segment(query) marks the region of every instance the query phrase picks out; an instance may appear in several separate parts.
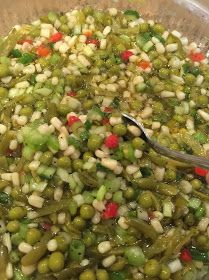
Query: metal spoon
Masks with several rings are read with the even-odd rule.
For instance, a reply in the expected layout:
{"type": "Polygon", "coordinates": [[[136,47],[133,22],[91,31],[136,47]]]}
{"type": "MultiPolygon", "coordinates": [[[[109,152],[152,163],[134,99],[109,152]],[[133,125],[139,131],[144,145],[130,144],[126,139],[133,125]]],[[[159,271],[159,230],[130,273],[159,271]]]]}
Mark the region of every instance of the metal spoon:
{"type": "Polygon", "coordinates": [[[200,156],[196,156],[188,154],[183,153],[178,151],[172,150],[166,147],[161,145],[157,142],[151,139],[147,132],[146,131],[143,125],[134,118],[124,113],[121,114],[124,118],[124,119],[131,123],[140,128],[141,132],[142,132],[141,137],[158,153],[169,158],[171,158],[178,161],[189,163],[190,165],[197,166],[207,169],[209,169],[209,159],[200,156]]]}

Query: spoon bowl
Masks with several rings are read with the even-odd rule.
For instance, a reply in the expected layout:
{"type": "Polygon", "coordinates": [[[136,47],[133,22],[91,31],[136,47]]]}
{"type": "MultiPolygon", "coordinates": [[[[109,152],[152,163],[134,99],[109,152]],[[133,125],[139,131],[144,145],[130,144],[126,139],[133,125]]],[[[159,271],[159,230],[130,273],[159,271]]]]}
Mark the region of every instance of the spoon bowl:
{"type": "Polygon", "coordinates": [[[166,157],[182,162],[188,163],[193,166],[198,166],[205,169],[209,169],[209,159],[200,156],[196,156],[188,154],[178,151],[172,150],[166,147],[151,139],[143,125],[139,122],[133,117],[127,114],[123,113],[122,114],[123,118],[130,123],[131,123],[136,126],[141,130],[141,138],[147,142],[156,152],[166,157]]]}

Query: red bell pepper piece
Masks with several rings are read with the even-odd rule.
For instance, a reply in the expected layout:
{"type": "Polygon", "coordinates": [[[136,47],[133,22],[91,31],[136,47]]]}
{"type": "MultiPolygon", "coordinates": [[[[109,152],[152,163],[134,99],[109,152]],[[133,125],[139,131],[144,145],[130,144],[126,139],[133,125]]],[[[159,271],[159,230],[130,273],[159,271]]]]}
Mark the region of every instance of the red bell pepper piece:
{"type": "Polygon", "coordinates": [[[111,219],[116,217],[117,216],[118,208],[119,207],[117,203],[113,202],[111,202],[107,204],[105,209],[102,215],[102,218],[105,220],[111,219]]]}
{"type": "Polygon", "coordinates": [[[189,262],[192,261],[192,257],[191,253],[188,249],[184,248],[184,250],[183,248],[180,255],[180,259],[185,262],[189,262]]]}
{"type": "Polygon", "coordinates": [[[59,41],[63,38],[63,34],[60,32],[58,32],[54,34],[49,38],[49,42],[54,43],[58,42],[59,41]]]}

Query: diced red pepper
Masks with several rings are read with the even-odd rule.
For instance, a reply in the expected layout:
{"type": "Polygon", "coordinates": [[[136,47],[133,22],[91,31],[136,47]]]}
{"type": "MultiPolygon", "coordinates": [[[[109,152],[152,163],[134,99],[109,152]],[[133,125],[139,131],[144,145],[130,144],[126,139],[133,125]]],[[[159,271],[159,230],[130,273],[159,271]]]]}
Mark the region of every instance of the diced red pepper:
{"type": "Polygon", "coordinates": [[[86,43],[87,44],[93,44],[97,46],[100,46],[100,41],[96,39],[92,38],[87,38],[86,43]]]}
{"type": "Polygon", "coordinates": [[[70,116],[68,119],[68,126],[72,126],[75,122],[80,122],[81,121],[79,117],[75,116],[70,116]]]}
{"type": "Polygon", "coordinates": [[[104,143],[107,148],[114,149],[118,147],[119,143],[119,139],[117,135],[112,134],[110,135],[106,138],[104,143]]]}
{"type": "Polygon", "coordinates": [[[52,224],[48,222],[45,222],[41,224],[41,227],[46,231],[50,231],[52,226],[52,224]]]}
{"type": "Polygon", "coordinates": [[[204,54],[200,52],[201,53],[195,53],[191,52],[190,57],[191,60],[195,62],[199,62],[205,59],[205,55],[204,54]]]}
{"type": "Polygon", "coordinates": [[[84,33],[85,36],[90,37],[92,36],[92,31],[90,30],[86,30],[84,33]]]}
{"type": "Polygon", "coordinates": [[[183,248],[180,255],[180,259],[185,262],[189,262],[192,261],[192,257],[191,253],[188,249],[184,248],[184,250],[183,248]]]}
{"type": "Polygon", "coordinates": [[[48,47],[44,45],[42,45],[38,47],[36,52],[38,56],[42,57],[46,57],[47,56],[51,53],[51,49],[48,47]]]}
{"type": "Polygon", "coordinates": [[[147,70],[146,69],[151,67],[151,65],[149,61],[148,61],[143,60],[139,61],[137,65],[139,65],[137,66],[143,69],[143,70],[147,70]]]}
{"type": "Polygon", "coordinates": [[[128,62],[129,58],[133,55],[133,52],[128,50],[125,51],[121,53],[121,58],[123,61],[124,62],[128,62]]]}
{"type": "Polygon", "coordinates": [[[111,202],[107,204],[105,209],[102,215],[102,218],[105,220],[111,219],[116,217],[118,212],[118,207],[119,207],[117,203],[113,202],[111,202]]]}
{"type": "Polygon", "coordinates": [[[58,41],[62,40],[63,36],[64,35],[60,32],[58,32],[54,34],[49,38],[49,42],[54,43],[58,42],[58,41]]]}
{"type": "Polygon", "coordinates": [[[102,123],[103,125],[107,125],[110,124],[109,119],[110,118],[105,117],[107,118],[103,118],[102,123]]]}
{"type": "Polygon", "coordinates": [[[19,41],[18,40],[18,44],[22,44],[21,45],[25,43],[28,43],[32,45],[33,44],[33,40],[29,39],[24,39],[19,41]]]}
{"type": "Polygon", "coordinates": [[[150,212],[149,210],[148,215],[149,220],[151,220],[155,218],[154,214],[151,210],[150,212]]]}
{"type": "Polygon", "coordinates": [[[77,95],[77,93],[73,91],[71,91],[67,93],[67,95],[73,97],[77,95]]]}
{"type": "Polygon", "coordinates": [[[105,107],[104,110],[104,112],[108,113],[112,112],[113,109],[110,107],[105,107]]]}
{"type": "Polygon", "coordinates": [[[200,167],[195,167],[194,170],[195,174],[197,174],[199,176],[205,177],[209,171],[209,170],[204,169],[200,167]]]}

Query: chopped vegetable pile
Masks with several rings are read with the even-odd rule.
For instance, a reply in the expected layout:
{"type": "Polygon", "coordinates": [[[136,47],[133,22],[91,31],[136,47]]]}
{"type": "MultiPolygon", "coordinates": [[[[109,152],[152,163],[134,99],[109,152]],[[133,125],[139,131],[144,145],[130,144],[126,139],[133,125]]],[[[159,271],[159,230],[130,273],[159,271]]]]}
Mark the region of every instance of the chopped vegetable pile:
{"type": "Polygon", "coordinates": [[[64,14],[52,12],[29,25],[17,26],[0,42],[0,245],[0,279],[29,280],[138,280],[192,280],[209,278],[209,171],[157,155],[144,141],[138,128],[123,121],[121,111],[133,116],[145,126],[149,135],[160,143],[172,149],[205,157],[209,157],[209,68],[208,61],[195,42],[191,43],[176,30],[169,31],[161,24],[151,20],[145,21],[137,11],[129,10],[122,12],[112,8],[104,12],[87,7],[64,14]]]}

